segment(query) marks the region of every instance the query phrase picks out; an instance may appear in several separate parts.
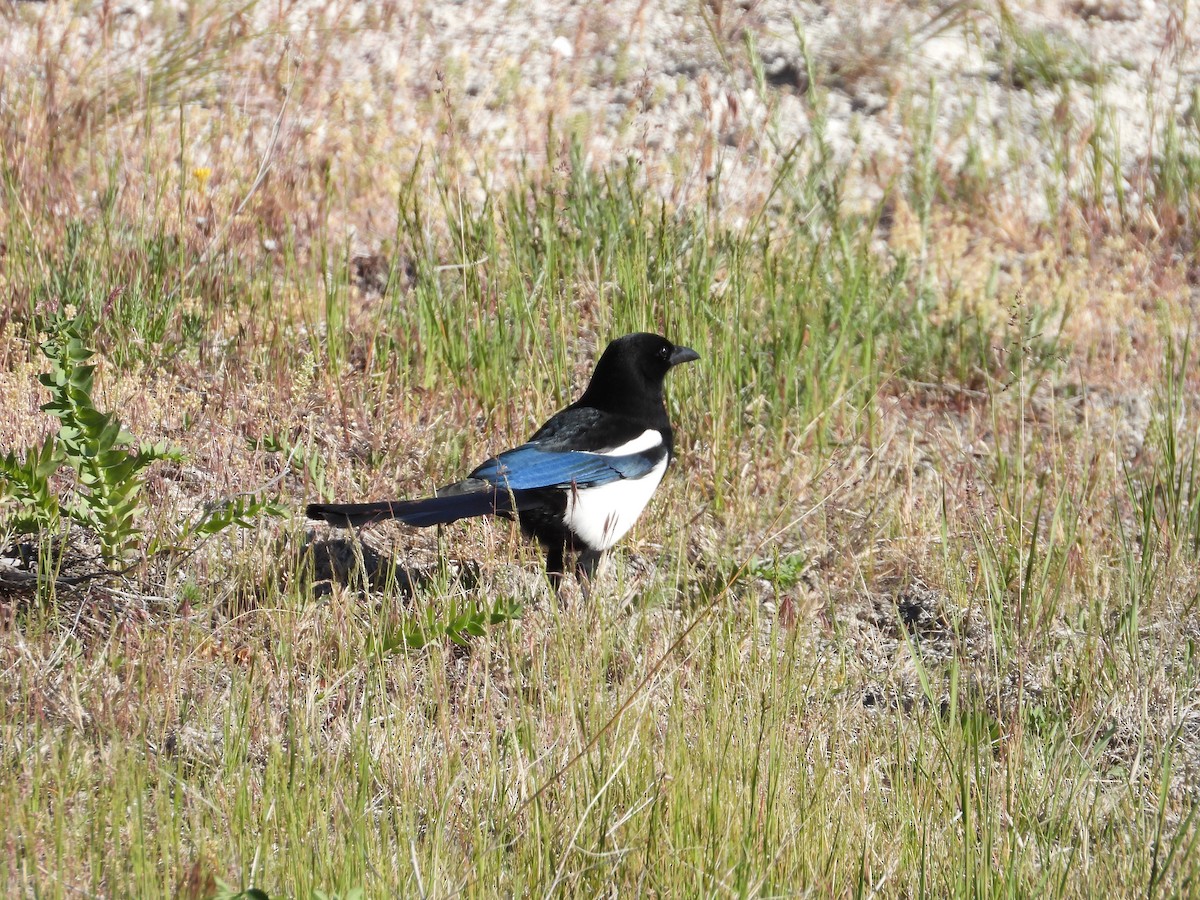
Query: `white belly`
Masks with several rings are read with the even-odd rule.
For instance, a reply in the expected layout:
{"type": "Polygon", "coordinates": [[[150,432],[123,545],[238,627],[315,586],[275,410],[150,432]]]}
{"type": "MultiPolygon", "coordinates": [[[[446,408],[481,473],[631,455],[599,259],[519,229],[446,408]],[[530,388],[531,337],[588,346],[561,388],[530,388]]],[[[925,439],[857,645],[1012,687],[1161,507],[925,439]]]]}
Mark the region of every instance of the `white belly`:
{"type": "Polygon", "coordinates": [[[564,523],[577,536],[577,540],[593,550],[602,551],[609,549],[629,531],[661,482],[668,460],[664,453],[663,459],[646,475],[637,479],[623,479],[599,486],[572,490],[568,494],[564,523]]]}

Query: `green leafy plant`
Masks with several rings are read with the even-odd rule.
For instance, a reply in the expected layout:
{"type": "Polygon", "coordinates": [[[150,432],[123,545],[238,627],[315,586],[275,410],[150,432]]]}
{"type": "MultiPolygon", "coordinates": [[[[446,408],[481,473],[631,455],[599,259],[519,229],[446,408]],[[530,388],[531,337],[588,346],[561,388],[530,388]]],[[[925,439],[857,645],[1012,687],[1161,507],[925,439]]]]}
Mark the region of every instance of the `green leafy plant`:
{"type": "Polygon", "coordinates": [[[249,528],[253,527],[255,517],[262,515],[277,517],[283,516],[286,511],[282,504],[259,494],[251,493],[237,496],[206,505],[202,513],[195,520],[182,525],[181,538],[206,538],[226,530],[232,527],[249,528]]]}
{"type": "MultiPolygon", "coordinates": [[[[182,453],[164,442],[138,444],[135,437],[123,428],[116,413],[97,410],[91,397],[96,366],[89,361],[95,353],[84,340],[82,319],[55,315],[45,319],[41,326],[48,336],[39,344],[51,367],[38,378],[50,391],[52,399],[41,407],[59,420],[58,432],[20,454],[12,451],[0,458],[0,503],[13,508],[1,529],[9,533],[28,534],[55,532],[65,519],[85,527],[97,535],[106,564],[126,560],[143,535],[135,519],[146,468],[157,460],[182,460],[182,453]],[[56,482],[65,467],[66,478],[56,482]]],[[[250,493],[210,505],[194,520],[180,525],[177,534],[183,538],[205,538],[233,526],[248,527],[258,514],[280,515],[282,511],[278,504],[250,493]]]]}
{"type": "Polygon", "coordinates": [[[777,589],[785,590],[796,586],[801,580],[810,563],[808,555],[800,552],[794,552],[768,559],[758,558],[751,559],[746,566],[746,574],[750,577],[764,579],[777,589]]]}
{"type": "Polygon", "coordinates": [[[59,499],[51,484],[51,478],[61,464],[62,457],[54,437],[49,435],[39,447],[28,448],[22,457],[11,451],[0,458],[0,502],[14,508],[5,522],[5,531],[29,534],[51,529],[58,523],[60,515],[59,499]]]}
{"type": "Polygon", "coordinates": [[[483,636],[488,628],[522,617],[523,607],[517,600],[498,600],[491,608],[473,604],[461,607],[453,601],[445,613],[428,607],[423,614],[407,616],[400,626],[381,640],[372,641],[372,648],[383,655],[399,650],[419,650],[445,637],[460,646],[468,646],[471,640],[483,636]]]}
{"type": "Polygon", "coordinates": [[[134,519],[146,467],[158,460],[182,458],[180,452],[164,442],[135,444],[135,437],[123,429],[117,414],[96,409],[91,396],[96,365],[88,363],[95,352],[85,344],[79,318],[69,320],[58,314],[44,321],[47,338],[39,345],[51,368],[38,378],[50,391],[52,399],[41,407],[60,421],[57,434],[46,437],[41,446],[26,449],[23,459],[11,452],[0,460],[0,499],[16,502],[17,512],[7,525],[13,532],[30,533],[57,528],[63,516],[91,530],[98,538],[106,562],[121,561],[138,541],[141,533],[134,519]],[[52,481],[64,464],[71,473],[70,498],[64,502],[52,481]]]}

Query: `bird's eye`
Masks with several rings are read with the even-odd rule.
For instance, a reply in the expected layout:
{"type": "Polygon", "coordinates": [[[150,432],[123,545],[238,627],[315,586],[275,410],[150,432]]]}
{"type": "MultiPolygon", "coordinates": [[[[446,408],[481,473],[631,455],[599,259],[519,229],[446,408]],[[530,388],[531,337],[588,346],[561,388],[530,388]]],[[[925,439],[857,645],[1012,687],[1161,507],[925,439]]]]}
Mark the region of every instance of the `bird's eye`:
{"type": "Polygon", "coordinates": [[[670,347],[664,346],[660,348],[658,355],[661,359],[665,360],[669,360],[671,353],[670,347]]]}

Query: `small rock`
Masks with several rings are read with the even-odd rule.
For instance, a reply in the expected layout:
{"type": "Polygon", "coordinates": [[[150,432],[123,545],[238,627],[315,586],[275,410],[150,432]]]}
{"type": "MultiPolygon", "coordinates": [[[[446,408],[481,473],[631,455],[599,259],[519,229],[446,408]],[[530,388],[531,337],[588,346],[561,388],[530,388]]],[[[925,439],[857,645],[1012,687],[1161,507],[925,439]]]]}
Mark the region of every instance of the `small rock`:
{"type": "Polygon", "coordinates": [[[561,35],[554,38],[551,44],[551,51],[560,57],[565,59],[573,57],[573,46],[570,40],[564,36],[561,35]]]}
{"type": "Polygon", "coordinates": [[[1071,9],[1082,18],[1095,18],[1109,22],[1121,22],[1134,21],[1140,18],[1142,14],[1142,4],[1137,0],[1078,0],[1071,9]]]}

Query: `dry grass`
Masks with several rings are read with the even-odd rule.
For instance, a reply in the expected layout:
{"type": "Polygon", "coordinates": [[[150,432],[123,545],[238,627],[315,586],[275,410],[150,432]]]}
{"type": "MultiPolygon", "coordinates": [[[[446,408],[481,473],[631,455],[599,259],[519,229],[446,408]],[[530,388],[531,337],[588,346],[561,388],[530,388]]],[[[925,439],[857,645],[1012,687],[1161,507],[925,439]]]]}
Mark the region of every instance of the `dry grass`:
{"type": "MultiPolygon", "coordinates": [[[[13,534],[0,570],[0,736],[3,893],[18,895],[226,895],[254,885],[272,895],[523,894],[1187,895],[1196,888],[1194,800],[1200,766],[1195,660],[1200,520],[1194,331],[1200,143],[1188,119],[1141,161],[1105,144],[1086,184],[1080,169],[1092,139],[1063,114],[1060,169],[1007,172],[955,161],[963,121],[937,118],[900,42],[871,43],[854,62],[855,85],[885,84],[898,154],[847,139],[836,76],[817,64],[804,88],[763,77],[755,49],[789,38],[767,7],[680,14],[698,61],[676,95],[630,69],[657,20],[649,11],[562,13],[522,42],[480,13],[473,49],[421,70],[445,12],[422,6],[295,3],[81,12],[55,3],[0,10],[0,190],[0,447],[29,447],[47,432],[37,313],[66,306],[82,310],[102,355],[95,398],[141,439],[170,439],[188,458],[152,469],[138,521],[150,537],[171,536],[206,503],[263,490],[295,511],[316,495],[363,498],[418,493],[521,438],[577,391],[606,339],[637,327],[663,330],[704,356],[669,384],[680,462],[609,568],[592,603],[550,598],[535,553],[502,523],[466,523],[435,533],[381,527],[358,550],[284,517],[142,558],[120,578],[31,587],[13,534]],[[379,648],[417,618],[498,601],[520,603],[522,614],[461,645],[443,638],[414,653],[379,648]],[[342,562],[384,560],[371,587],[356,574],[315,585],[312,541],[342,562]],[[621,131],[583,114],[590,91],[624,92],[621,131]],[[1044,217],[1014,193],[1033,179],[1059,200],[1044,217]],[[694,74],[696,109],[650,123],[654,109],[682,103],[694,74]],[[566,36],[571,57],[520,50],[566,36]],[[798,142],[786,122],[799,108],[813,130],[798,142]]],[[[954,29],[1000,29],[1003,21],[957,3],[924,12],[914,49],[954,29]]],[[[79,531],[42,543],[41,554],[77,566],[95,542],[79,531]]]]}

